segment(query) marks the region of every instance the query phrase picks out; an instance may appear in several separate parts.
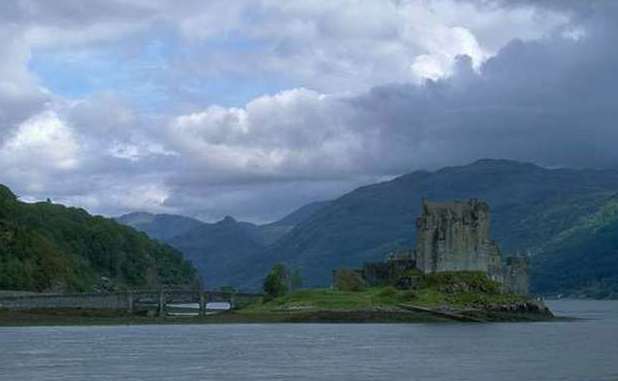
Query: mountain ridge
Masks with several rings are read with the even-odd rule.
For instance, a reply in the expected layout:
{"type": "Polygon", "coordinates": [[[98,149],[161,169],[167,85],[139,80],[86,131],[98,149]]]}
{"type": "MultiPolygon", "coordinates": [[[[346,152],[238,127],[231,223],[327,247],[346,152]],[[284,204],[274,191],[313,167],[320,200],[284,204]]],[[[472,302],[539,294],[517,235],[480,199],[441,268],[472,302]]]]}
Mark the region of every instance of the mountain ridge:
{"type": "Polygon", "coordinates": [[[164,241],[182,252],[185,258],[193,263],[200,273],[207,287],[218,287],[230,285],[226,277],[222,275],[232,272],[238,267],[242,267],[246,257],[261,252],[291,230],[295,224],[307,218],[324,206],[328,205],[328,201],[318,201],[306,205],[271,223],[260,225],[242,221],[238,221],[231,216],[227,216],[217,222],[209,223],[188,217],[177,215],[136,212],[126,214],[115,219],[120,222],[131,226],[146,233],[152,238],[164,241]]]}
{"type": "MultiPolygon", "coordinates": [[[[479,198],[488,202],[492,209],[492,235],[506,252],[538,250],[544,240],[571,226],[576,217],[592,212],[618,188],[618,171],[607,170],[547,169],[531,163],[485,159],[467,165],[444,168],[436,171],[416,171],[385,182],[359,188],[336,199],[326,208],[319,211],[308,220],[294,228],[265,253],[258,255],[270,260],[261,271],[274,262],[283,261],[302,268],[311,285],[328,285],[331,268],[343,266],[354,267],[365,261],[381,260],[386,252],[399,246],[413,247],[415,240],[415,220],[419,214],[422,197],[437,201],[473,198],[479,198]]],[[[238,281],[246,278],[248,274],[240,274],[238,281]]]]}
{"type": "MultiPolygon", "coordinates": [[[[475,197],[489,203],[492,213],[492,236],[507,255],[519,252],[542,255],[548,242],[600,210],[618,190],[618,170],[600,169],[545,168],[535,164],[502,159],[483,159],[465,165],[445,167],[434,171],[418,170],[383,182],[363,186],[321,205],[296,224],[286,226],[276,239],[260,242],[254,237],[242,242],[242,254],[236,259],[225,259],[226,266],[218,267],[217,282],[243,287],[257,288],[263,276],[274,263],[282,262],[301,270],[307,286],[324,286],[329,285],[331,270],[338,267],[356,267],[366,261],[382,260],[386,252],[399,247],[413,247],[415,242],[415,222],[420,212],[421,199],[425,198],[436,201],[462,200],[475,197]]],[[[548,265],[533,273],[535,277],[542,277],[553,269],[548,265]]],[[[234,242],[224,256],[234,256],[234,242]]],[[[543,284],[533,279],[533,284],[543,284]]],[[[534,261],[533,267],[542,262],[534,261]]]]}

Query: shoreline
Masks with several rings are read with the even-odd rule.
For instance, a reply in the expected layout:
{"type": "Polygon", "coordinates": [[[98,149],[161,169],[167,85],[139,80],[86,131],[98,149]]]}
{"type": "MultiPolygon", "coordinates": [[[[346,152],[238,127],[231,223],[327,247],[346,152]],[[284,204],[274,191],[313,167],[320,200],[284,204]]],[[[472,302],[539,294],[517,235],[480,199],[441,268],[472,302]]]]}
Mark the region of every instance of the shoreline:
{"type": "Polygon", "coordinates": [[[348,310],[327,310],[296,312],[254,312],[230,311],[204,316],[181,316],[151,317],[136,315],[130,315],[121,311],[74,309],[50,309],[46,310],[13,311],[5,310],[0,311],[0,327],[55,326],[138,325],[212,324],[265,324],[288,323],[346,323],[355,324],[378,323],[394,324],[433,323],[454,323],[481,324],[488,323],[565,321],[578,320],[573,318],[534,313],[504,313],[490,312],[474,315],[474,320],[465,320],[449,318],[445,316],[438,316],[430,312],[412,311],[348,310]]]}

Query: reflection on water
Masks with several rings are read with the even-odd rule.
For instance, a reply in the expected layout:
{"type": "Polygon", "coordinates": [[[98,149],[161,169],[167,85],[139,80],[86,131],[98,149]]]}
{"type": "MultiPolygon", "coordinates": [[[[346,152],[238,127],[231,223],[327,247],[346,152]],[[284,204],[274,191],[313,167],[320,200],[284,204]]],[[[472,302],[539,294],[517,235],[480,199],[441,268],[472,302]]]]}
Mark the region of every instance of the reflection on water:
{"type": "Polygon", "coordinates": [[[246,380],[464,380],[484,381],[539,380],[618,381],[618,302],[560,300],[547,302],[558,313],[584,318],[573,322],[562,321],[535,323],[471,324],[314,324],[196,325],[92,327],[42,327],[0,328],[0,380],[246,380]]]}
{"type": "MultiPolygon", "coordinates": [[[[211,302],[206,304],[206,309],[211,310],[229,310],[231,307],[230,303],[226,302],[211,302]]],[[[199,303],[180,303],[178,304],[167,304],[167,306],[173,308],[177,308],[192,309],[199,310],[199,303]]]]}
{"type": "MultiPolygon", "coordinates": [[[[195,316],[199,315],[199,303],[179,303],[175,304],[166,304],[166,311],[167,315],[174,316],[195,316]]],[[[219,313],[231,309],[231,304],[227,302],[211,302],[206,304],[206,315],[219,313]]]]}

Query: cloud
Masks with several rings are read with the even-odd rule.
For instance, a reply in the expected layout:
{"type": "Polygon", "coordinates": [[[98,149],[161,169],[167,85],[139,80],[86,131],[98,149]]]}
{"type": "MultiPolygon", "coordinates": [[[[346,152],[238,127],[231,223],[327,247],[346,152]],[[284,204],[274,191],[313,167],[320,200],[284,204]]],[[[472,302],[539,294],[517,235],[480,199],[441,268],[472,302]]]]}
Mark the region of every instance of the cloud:
{"type": "Polygon", "coordinates": [[[618,119],[618,106],[613,95],[618,85],[614,72],[618,57],[613,49],[609,49],[618,34],[613,24],[604,21],[616,15],[611,12],[580,25],[586,32],[582,38],[574,39],[559,32],[538,41],[514,40],[476,69],[471,57],[461,56],[457,59],[450,77],[424,83],[392,84],[375,87],[365,93],[350,95],[327,95],[304,89],[297,89],[255,99],[242,108],[210,107],[203,111],[179,117],[171,124],[171,134],[176,140],[175,150],[211,176],[199,177],[198,172],[186,172],[204,186],[218,183],[217,168],[224,168],[226,184],[292,182],[300,179],[318,181],[335,179],[352,181],[361,176],[388,177],[416,169],[463,163],[486,157],[495,157],[531,161],[550,166],[591,167],[608,168],[618,165],[618,156],[613,143],[618,136],[614,121],[618,119]]]}
{"type": "Polygon", "coordinates": [[[613,143],[618,138],[615,67],[618,63],[615,4],[560,8],[556,2],[525,2],[513,3],[447,0],[374,2],[341,1],[284,3],[271,1],[208,2],[136,1],[92,1],[87,8],[69,0],[54,2],[6,2],[0,5],[0,18],[14,21],[0,24],[0,53],[6,57],[0,64],[0,179],[28,199],[50,198],[111,215],[133,210],[181,213],[211,220],[227,215],[259,221],[271,220],[306,202],[335,197],[352,188],[414,170],[458,164],[484,157],[501,157],[537,162],[544,165],[611,167],[618,163],[613,143]],[[69,84],[89,82],[77,91],[64,93],[69,84]]]}
{"type": "Polygon", "coordinates": [[[320,172],[320,168],[327,170],[335,168],[345,169],[349,151],[359,148],[355,135],[348,130],[337,97],[331,97],[306,89],[292,89],[270,96],[262,96],[251,101],[243,108],[227,108],[212,106],[203,111],[177,117],[172,123],[169,132],[169,139],[180,154],[191,158],[192,163],[214,171],[222,170],[224,177],[239,174],[243,177],[250,173],[257,177],[288,177],[301,178],[310,166],[310,172],[320,172]]]}
{"type": "Polygon", "coordinates": [[[282,77],[297,87],[308,87],[324,93],[354,92],[366,90],[373,86],[393,82],[419,81],[427,77],[434,79],[449,75],[456,56],[463,54],[471,56],[476,67],[515,37],[527,40],[539,38],[569,21],[567,16],[555,10],[538,11],[536,7],[527,5],[511,8],[478,6],[470,3],[446,0],[365,2],[350,0],[284,4],[272,1],[251,2],[251,7],[242,6],[240,2],[222,12],[215,11],[219,3],[215,2],[212,9],[205,9],[183,20],[182,29],[189,41],[203,41],[206,45],[192,44],[192,53],[178,62],[185,72],[215,77],[224,73],[239,75],[250,72],[252,76],[282,77]],[[217,38],[226,40],[235,48],[221,50],[209,43],[217,38]],[[213,15],[221,15],[219,20],[213,15]]]}
{"type": "Polygon", "coordinates": [[[44,186],[45,179],[76,169],[79,165],[78,157],[79,153],[79,144],[72,130],[53,112],[45,112],[31,118],[20,124],[16,131],[5,142],[0,148],[0,164],[5,177],[28,179],[28,186],[31,191],[40,191],[44,186]]]}
{"type": "Polygon", "coordinates": [[[46,167],[59,170],[69,170],[74,169],[78,166],[77,157],[79,149],[79,145],[71,129],[59,119],[56,113],[49,111],[32,117],[21,124],[14,135],[6,141],[2,148],[2,154],[6,155],[6,159],[21,165],[26,157],[30,162],[29,168],[46,167]]]}

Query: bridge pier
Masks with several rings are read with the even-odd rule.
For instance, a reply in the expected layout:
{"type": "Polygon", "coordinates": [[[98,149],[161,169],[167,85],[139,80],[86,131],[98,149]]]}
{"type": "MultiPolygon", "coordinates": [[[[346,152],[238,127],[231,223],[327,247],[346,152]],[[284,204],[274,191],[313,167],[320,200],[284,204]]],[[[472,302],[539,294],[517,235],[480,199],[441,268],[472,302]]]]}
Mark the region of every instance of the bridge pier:
{"type": "Polygon", "coordinates": [[[162,289],[159,294],[159,305],[158,314],[160,317],[164,317],[165,315],[165,307],[166,301],[165,294],[162,289]]]}
{"type": "Polygon", "coordinates": [[[127,291],[127,296],[126,294],[127,300],[127,310],[129,314],[133,314],[134,312],[134,299],[133,294],[131,291],[127,291]]]}
{"type": "Polygon", "coordinates": [[[199,315],[201,316],[205,316],[206,312],[206,300],[203,292],[200,292],[199,309],[199,315]]]}

